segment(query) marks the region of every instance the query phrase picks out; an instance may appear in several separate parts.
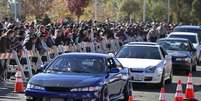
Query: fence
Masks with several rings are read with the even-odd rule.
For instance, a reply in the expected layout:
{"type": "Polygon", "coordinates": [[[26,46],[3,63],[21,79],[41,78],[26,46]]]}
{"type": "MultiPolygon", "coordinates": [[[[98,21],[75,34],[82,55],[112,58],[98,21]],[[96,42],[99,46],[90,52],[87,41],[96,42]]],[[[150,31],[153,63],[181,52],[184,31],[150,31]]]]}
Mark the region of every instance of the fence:
{"type": "MultiPolygon", "coordinates": [[[[52,48],[48,48],[48,49],[44,54],[40,54],[38,50],[31,50],[29,51],[25,49],[24,48],[20,55],[21,56],[14,51],[11,53],[4,53],[0,54],[0,59],[2,60],[6,60],[6,65],[8,68],[8,69],[7,73],[10,75],[15,74],[17,68],[21,69],[22,72],[23,70],[22,75],[23,79],[29,79],[37,70],[40,66],[50,61],[60,54],[70,52],[88,52],[107,53],[113,53],[119,50],[119,49],[123,43],[122,41],[115,39],[111,40],[105,40],[101,42],[98,43],[84,42],[77,44],[65,46],[61,45],[57,46],[53,46],[52,48]]],[[[135,41],[137,41],[131,38],[126,42],[135,41]]]]}

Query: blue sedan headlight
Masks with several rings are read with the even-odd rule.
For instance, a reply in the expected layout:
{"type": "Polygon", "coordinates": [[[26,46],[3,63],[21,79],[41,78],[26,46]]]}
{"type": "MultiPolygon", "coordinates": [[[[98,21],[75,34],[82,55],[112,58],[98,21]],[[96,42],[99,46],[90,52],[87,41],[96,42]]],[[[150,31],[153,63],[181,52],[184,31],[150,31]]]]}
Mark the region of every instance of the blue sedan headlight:
{"type": "Polygon", "coordinates": [[[150,66],[146,68],[145,71],[147,73],[154,73],[157,67],[155,66],[150,66]]]}
{"type": "Polygon", "coordinates": [[[81,91],[100,91],[101,89],[101,87],[100,86],[96,86],[94,87],[87,87],[79,88],[75,88],[71,89],[72,92],[81,91]]]}
{"type": "Polygon", "coordinates": [[[187,61],[189,63],[191,63],[191,58],[188,57],[183,60],[187,61]]]}
{"type": "Polygon", "coordinates": [[[26,89],[32,89],[41,90],[45,90],[45,88],[43,87],[31,84],[28,84],[26,89]]]}

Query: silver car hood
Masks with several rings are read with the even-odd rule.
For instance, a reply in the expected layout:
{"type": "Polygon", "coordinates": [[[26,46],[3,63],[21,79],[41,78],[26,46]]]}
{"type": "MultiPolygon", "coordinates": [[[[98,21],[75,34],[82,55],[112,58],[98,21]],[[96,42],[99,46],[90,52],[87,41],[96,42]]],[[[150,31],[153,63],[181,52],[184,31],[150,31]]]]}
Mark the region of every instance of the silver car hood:
{"type": "Polygon", "coordinates": [[[135,68],[144,69],[150,66],[156,66],[163,60],[149,59],[142,59],[128,58],[118,58],[118,59],[122,64],[124,67],[131,68],[135,68]]]}

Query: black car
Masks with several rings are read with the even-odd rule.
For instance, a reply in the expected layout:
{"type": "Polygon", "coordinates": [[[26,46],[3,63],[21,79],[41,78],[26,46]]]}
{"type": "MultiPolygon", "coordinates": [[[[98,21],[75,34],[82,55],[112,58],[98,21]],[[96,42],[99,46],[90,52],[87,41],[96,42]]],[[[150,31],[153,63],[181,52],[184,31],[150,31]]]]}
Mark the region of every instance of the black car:
{"type": "Polygon", "coordinates": [[[195,49],[190,41],[186,39],[180,38],[164,38],[160,39],[156,42],[167,51],[167,53],[171,55],[172,56],[173,68],[175,70],[186,70],[187,72],[192,71],[196,71],[197,60],[196,57],[196,49],[195,49]]]}
{"type": "MultiPolygon", "coordinates": [[[[173,30],[173,32],[186,32],[197,33],[198,35],[199,40],[201,40],[201,26],[191,25],[178,25],[180,26],[176,26],[173,30]]],[[[198,65],[201,65],[201,55],[200,57],[201,52],[200,50],[199,54],[197,51],[197,55],[198,54],[200,55],[196,57],[198,57],[197,62],[198,65]]]]}
{"type": "Polygon", "coordinates": [[[32,77],[28,83],[25,93],[28,101],[85,101],[103,101],[118,100],[123,97],[123,101],[128,101],[129,93],[131,89],[129,82],[129,74],[128,69],[123,67],[119,61],[115,58],[109,55],[96,53],[67,53],[59,56],[49,64],[45,68],[44,72],[38,74],[32,77]]]}

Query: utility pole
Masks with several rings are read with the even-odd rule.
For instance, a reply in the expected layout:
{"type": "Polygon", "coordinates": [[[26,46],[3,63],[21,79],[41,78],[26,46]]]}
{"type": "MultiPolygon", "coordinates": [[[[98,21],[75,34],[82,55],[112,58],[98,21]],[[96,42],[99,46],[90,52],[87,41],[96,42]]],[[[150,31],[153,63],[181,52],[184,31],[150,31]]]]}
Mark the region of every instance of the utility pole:
{"type": "Polygon", "coordinates": [[[147,21],[146,20],[146,0],[144,0],[143,7],[143,22],[147,21]]]}
{"type": "Polygon", "coordinates": [[[16,0],[13,0],[14,8],[14,16],[16,22],[17,19],[17,7],[16,0]]]}
{"type": "Polygon", "coordinates": [[[94,5],[94,20],[97,20],[97,14],[98,6],[98,2],[99,1],[95,0],[94,5]]]}
{"type": "Polygon", "coordinates": [[[170,0],[168,0],[168,15],[167,13],[168,17],[168,24],[170,21],[170,0]]]}
{"type": "Polygon", "coordinates": [[[95,21],[97,21],[97,15],[98,5],[98,1],[96,0],[94,0],[94,12],[93,25],[91,27],[91,31],[90,35],[92,44],[91,48],[93,49],[90,51],[95,52],[95,44],[94,31],[95,25],[96,27],[95,21]]]}
{"type": "Polygon", "coordinates": [[[19,3],[15,0],[9,0],[8,2],[10,5],[11,10],[14,15],[15,22],[17,19],[17,3],[19,3]]]}

